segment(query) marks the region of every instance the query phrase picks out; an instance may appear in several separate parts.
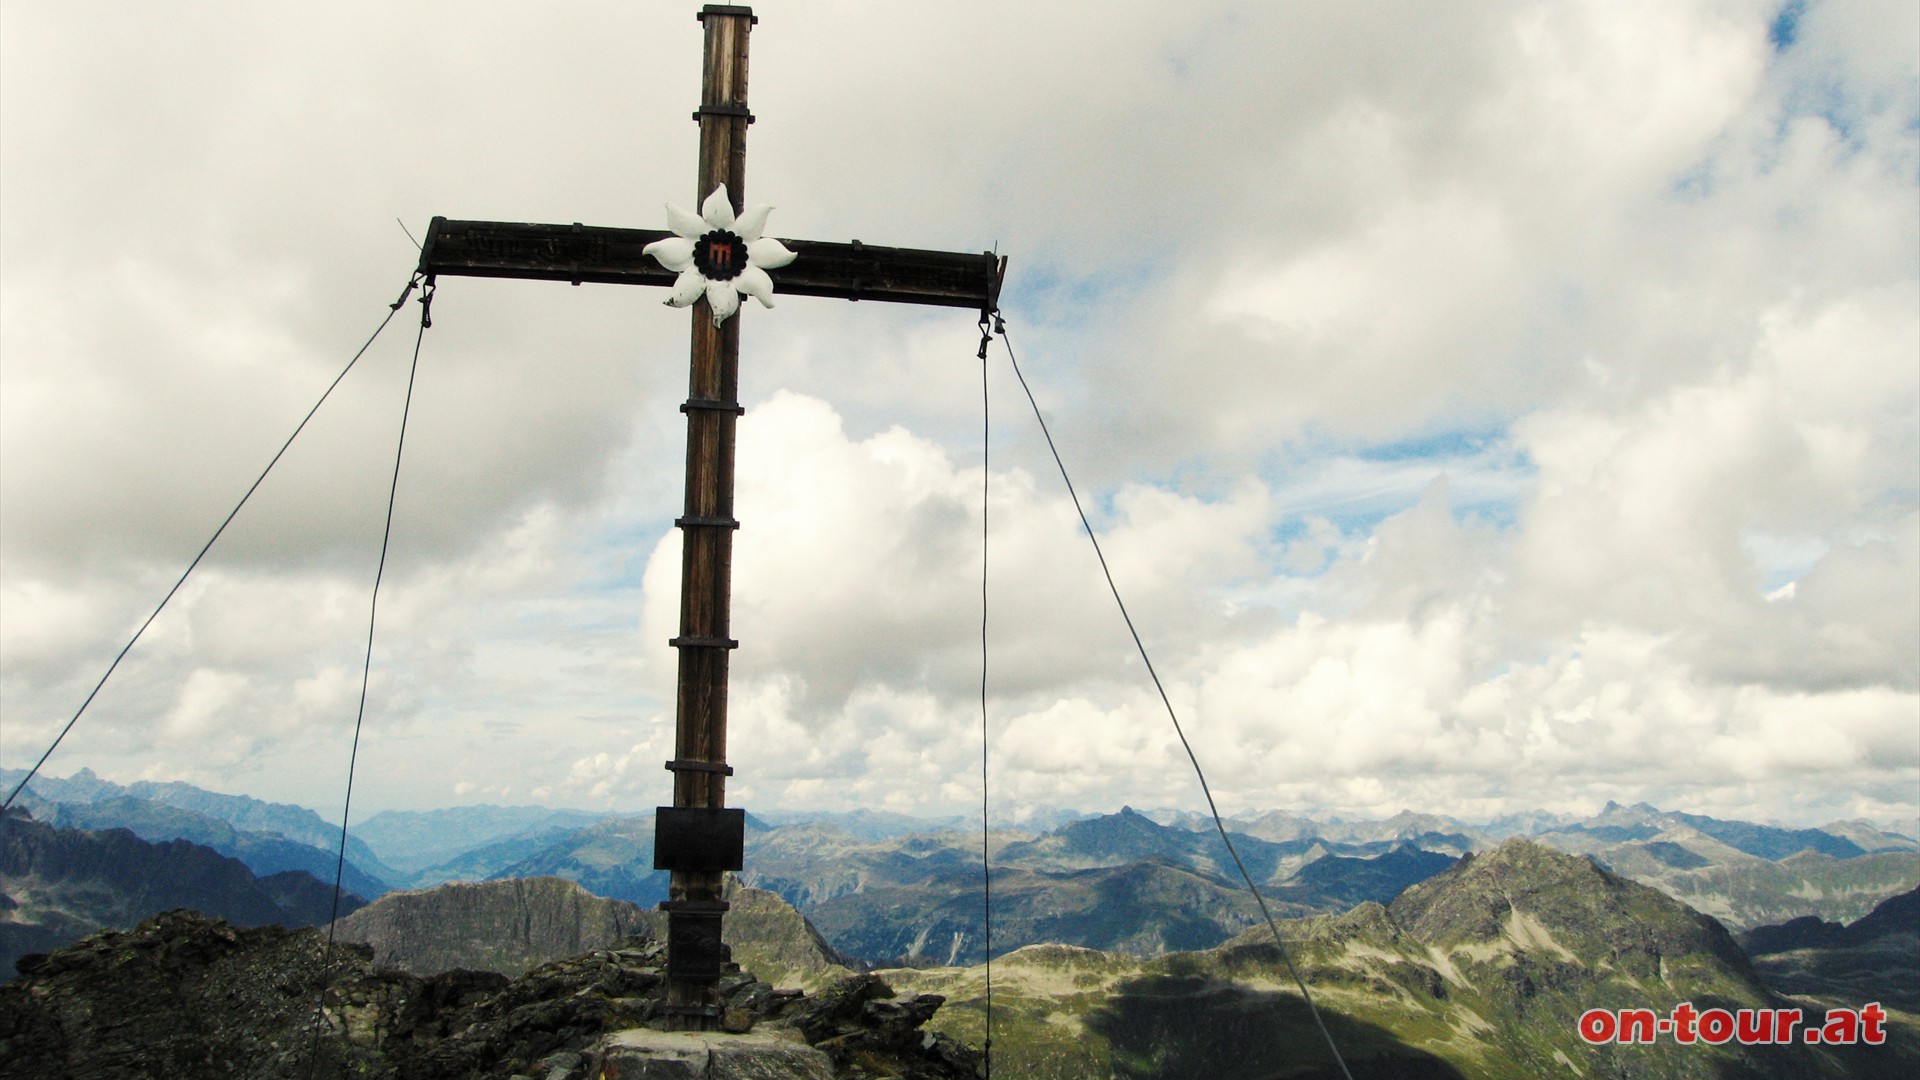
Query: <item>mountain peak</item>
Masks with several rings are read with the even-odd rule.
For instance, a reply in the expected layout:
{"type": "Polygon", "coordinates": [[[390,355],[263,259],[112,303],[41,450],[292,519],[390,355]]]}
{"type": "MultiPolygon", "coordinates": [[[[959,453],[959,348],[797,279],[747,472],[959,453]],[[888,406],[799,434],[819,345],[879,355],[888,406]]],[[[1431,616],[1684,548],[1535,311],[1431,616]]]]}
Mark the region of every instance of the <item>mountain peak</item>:
{"type": "Polygon", "coordinates": [[[1523,948],[1547,943],[1554,952],[1563,950],[1587,964],[1614,963],[1640,977],[1659,977],[1661,956],[1700,951],[1712,954],[1749,981],[1755,979],[1742,952],[1722,925],[1658,891],[1612,874],[1587,858],[1566,854],[1530,840],[1516,838],[1476,857],[1464,858],[1449,869],[1408,889],[1389,906],[1395,921],[1422,937],[1435,942],[1509,941],[1523,948]]]}

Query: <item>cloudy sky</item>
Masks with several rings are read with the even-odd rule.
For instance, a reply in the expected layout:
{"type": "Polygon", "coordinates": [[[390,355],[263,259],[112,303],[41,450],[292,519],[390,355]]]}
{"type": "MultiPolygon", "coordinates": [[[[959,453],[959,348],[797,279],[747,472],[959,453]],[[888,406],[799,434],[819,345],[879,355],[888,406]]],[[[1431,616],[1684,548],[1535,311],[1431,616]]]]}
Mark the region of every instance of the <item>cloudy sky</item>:
{"type": "MultiPolygon", "coordinates": [[[[1920,813],[1920,9],[1899,0],[1490,0],[1469,4],[764,1],[753,37],[748,200],[774,203],[774,235],[1008,254],[1007,323],[1140,629],[1224,805],[1382,816],[1403,807],[1481,818],[1528,807],[1590,813],[1608,799],[1793,823],[1920,813]]],[[[692,3],[20,3],[0,12],[0,766],[28,766],[404,285],[431,216],[664,227],[663,201],[693,205],[700,34],[692,3]]],[[[669,799],[673,673],[688,317],[651,289],[446,279],[421,359],[381,608],[355,812],[495,801],[641,810],[669,799]]],[[[979,804],[980,362],[968,313],[794,297],[743,316],[731,801],[752,808],[965,812],[979,804]]],[[[170,780],[325,808],[340,801],[383,510],[416,318],[411,309],[376,344],[82,718],[47,770],[170,780]]],[[[991,374],[992,780],[996,807],[1201,807],[1201,797],[999,350],[991,374]]]]}

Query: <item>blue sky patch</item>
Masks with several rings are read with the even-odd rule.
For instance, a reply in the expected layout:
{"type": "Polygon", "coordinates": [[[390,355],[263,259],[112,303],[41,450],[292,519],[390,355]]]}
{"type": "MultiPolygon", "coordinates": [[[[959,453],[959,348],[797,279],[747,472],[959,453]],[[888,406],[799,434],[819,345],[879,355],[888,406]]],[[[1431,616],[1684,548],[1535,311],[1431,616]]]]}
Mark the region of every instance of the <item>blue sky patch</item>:
{"type": "Polygon", "coordinates": [[[1057,266],[1044,264],[1023,267],[1017,281],[1011,275],[1001,300],[1011,322],[1015,319],[1030,326],[1072,330],[1107,317],[1103,304],[1110,308],[1148,289],[1160,271],[1156,264],[1144,262],[1108,265],[1088,274],[1064,274],[1057,266]]]}
{"type": "Polygon", "coordinates": [[[1807,7],[1806,0],[1789,0],[1776,14],[1769,26],[1768,36],[1769,44],[1777,51],[1784,51],[1792,46],[1798,38],[1799,25],[1807,7]]]}
{"type": "Polygon", "coordinates": [[[1427,433],[1371,447],[1357,454],[1361,459],[1372,461],[1397,461],[1474,456],[1483,454],[1506,434],[1503,429],[1465,429],[1427,433]]]}
{"type": "Polygon", "coordinates": [[[1430,433],[1350,452],[1332,451],[1295,460],[1267,478],[1283,508],[1284,520],[1274,536],[1280,540],[1295,538],[1308,518],[1324,518],[1345,533],[1370,532],[1380,521],[1417,505],[1437,480],[1446,480],[1448,500],[1456,520],[1475,520],[1505,528],[1517,522],[1519,508],[1532,490],[1537,469],[1526,455],[1507,441],[1504,429],[1468,429],[1430,433]]]}

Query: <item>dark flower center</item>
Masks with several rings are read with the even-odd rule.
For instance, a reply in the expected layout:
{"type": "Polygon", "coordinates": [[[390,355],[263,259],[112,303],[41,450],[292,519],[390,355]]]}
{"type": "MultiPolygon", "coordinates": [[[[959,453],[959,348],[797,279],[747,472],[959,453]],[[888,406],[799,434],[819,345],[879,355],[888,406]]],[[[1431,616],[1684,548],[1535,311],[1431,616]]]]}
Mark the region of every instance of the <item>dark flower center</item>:
{"type": "Polygon", "coordinates": [[[695,242],[693,257],[696,267],[704,277],[710,280],[732,280],[748,266],[746,244],[739,236],[727,230],[720,229],[707,232],[695,242]]]}

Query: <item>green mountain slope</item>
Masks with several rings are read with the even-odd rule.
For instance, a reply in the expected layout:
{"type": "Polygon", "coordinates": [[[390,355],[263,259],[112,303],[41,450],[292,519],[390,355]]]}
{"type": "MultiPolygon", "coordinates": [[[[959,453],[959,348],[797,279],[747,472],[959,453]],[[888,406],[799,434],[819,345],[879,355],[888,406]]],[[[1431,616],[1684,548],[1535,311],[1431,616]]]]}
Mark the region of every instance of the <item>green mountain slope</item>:
{"type": "Polygon", "coordinates": [[[1761,978],[1778,991],[1856,1007],[1875,1001],[1913,1013],[1920,1013],[1920,889],[1889,898],[1864,917],[1846,926],[1807,916],[1782,925],[1758,928],[1741,936],[1761,978]]]}
{"type": "MultiPolygon", "coordinates": [[[[1040,942],[1061,942],[1141,956],[1214,945],[1251,925],[1256,911],[1249,896],[1213,879],[1159,862],[1054,873],[1009,869],[994,872],[994,950],[998,952],[1040,942]]],[[[808,914],[840,951],[876,963],[938,964],[975,963],[985,960],[983,890],[977,869],[944,873],[911,885],[874,887],[820,904],[808,914]]]]}
{"type": "Polygon", "coordinates": [[[1669,867],[1662,870],[1640,867],[1631,876],[1738,930],[1779,923],[1807,914],[1844,923],[1862,917],[1885,898],[1920,886],[1920,853],[1901,851],[1883,852],[1842,859],[1808,850],[1777,862],[1756,859],[1689,869],[1669,867]]]}
{"type": "MultiPolygon", "coordinates": [[[[730,879],[725,898],[732,905],[723,922],[723,938],[732,949],[734,962],[774,987],[819,990],[853,973],[846,963],[808,919],[774,893],[743,886],[730,879]]],[[[656,911],[648,913],[657,937],[666,937],[665,915],[656,911]]]]}
{"type": "MultiPolygon", "coordinates": [[[[914,885],[957,872],[979,875],[980,834],[943,831],[871,839],[860,836],[829,819],[773,828],[749,829],[746,839],[746,867],[741,878],[747,884],[779,893],[795,906],[810,911],[831,900],[873,887],[914,885]]],[[[1011,844],[1030,839],[1027,834],[995,832],[990,845],[996,859],[1011,844]]]]}
{"type": "MultiPolygon", "coordinates": [[[[1709,1045],[1588,1046],[1577,1035],[1578,1017],[1589,1008],[1647,1008],[1663,1014],[1685,1000],[1700,1009],[1785,1007],[1793,1004],[1764,985],[1732,938],[1717,923],[1653,890],[1541,845],[1514,840],[1407,890],[1390,905],[1365,904],[1347,913],[1283,922],[1287,945],[1357,1076],[1526,1077],[1564,1075],[1674,1078],[1904,1076],[1920,1064],[1912,1018],[1902,1018],[1889,1046],[1845,1048],[1709,1045]]],[[[1098,953],[1040,948],[1021,951],[994,964],[996,1058],[1009,1074],[1027,1077],[1206,1077],[1210,1080],[1330,1076],[1333,1065],[1264,925],[1219,948],[1140,962],[1098,953]]],[[[956,1037],[984,1037],[984,968],[885,972],[897,986],[949,995],[940,1020],[956,1037]]]]}

